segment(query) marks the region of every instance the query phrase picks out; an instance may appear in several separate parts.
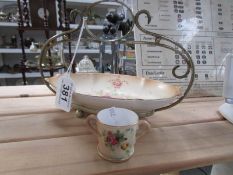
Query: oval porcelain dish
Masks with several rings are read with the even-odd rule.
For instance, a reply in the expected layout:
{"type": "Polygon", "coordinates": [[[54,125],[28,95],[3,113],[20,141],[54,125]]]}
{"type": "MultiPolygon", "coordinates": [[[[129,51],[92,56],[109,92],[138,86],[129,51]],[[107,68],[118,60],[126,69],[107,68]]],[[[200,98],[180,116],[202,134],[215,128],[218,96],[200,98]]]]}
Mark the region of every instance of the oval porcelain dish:
{"type": "MultiPolygon", "coordinates": [[[[114,74],[100,73],[74,73],[76,74],[71,74],[71,78],[75,81],[76,88],[75,92],[73,96],[73,103],[86,113],[85,109],[97,112],[105,108],[114,107],[126,108],[134,111],[140,115],[140,113],[147,113],[159,108],[166,106],[174,102],[181,94],[180,87],[167,84],[156,80],[152,80],[140,77],[125,75],[114,74]]],[[[60,75],[56,75],[56,76],[46,79],[50,85],[56,89],[56,83],[60,75]]]]}

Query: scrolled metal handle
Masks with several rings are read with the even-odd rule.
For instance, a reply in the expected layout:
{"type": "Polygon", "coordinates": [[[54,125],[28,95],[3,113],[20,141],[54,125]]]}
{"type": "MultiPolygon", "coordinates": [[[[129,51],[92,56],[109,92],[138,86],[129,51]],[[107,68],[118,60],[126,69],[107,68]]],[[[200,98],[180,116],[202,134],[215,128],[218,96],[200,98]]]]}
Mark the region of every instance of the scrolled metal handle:
{"type": "MultiPolygon", "coordinates": [[[[162,47],[178,53],[182,57],[186,64],[186,70],[183,75],[178,75],[177,71],[181,66],[177,65],[172,68],[172,74],[175,78],[180,79],[186,78],[190,76],[189,84],[182,95],[175,101],[173,103],[158,109],[148,112],[147,116],[154,112],[164,110],[172,107],[176,105],[182,101],[186,97],[192,86],[194,81],[194,76],[195,70],[193,62],[191,57],[184,47],[179,43],[166,36],[156,33],[147,30],[140,25],[139,20],[140,15],[145,14],[148,20],[148,24],[150,24],[152,18],[148,10],[139,10],[134,17],[132,10],[124,3],[120,1],[116,0],[111,0],[111,2],[116,2],[125,7],[126,7],[132,17],[132,21],[133,25],[126,35],[113,39],[105,39],[99,38],[89,30],[87,23],[84,24],[87,32],[91,38],[92,41],[108,43],[115,42],[123,43],[128,44],[149,44],[162,47]],[[145,34],[155,37],[154,42],[140,41],[130,41],[126,39],[127,37],[133,29],[134,23],[138,29],[145,34]],[[173,44],[174,46],[169,45],[173,44]]],[[[69,38],[63,38],[68,35],[81,29],[81,25],[78,25],[77,29],[73,29],[54,36],[47,41],[43,47],[40,56],[40,71],[44,81],[50,90],[55,91],[51,86],[46,80],[43,72],[42,61],[49,49],[55,45],[61,42],[67,42],[72,40],[69,38]],[[60,37],[64,37],[59,41],[56,40],[60,37]]],[[[98,5],[104,2],[109,2],[109,0],[102,0],[94,3],[85,9],[80,16],[85,16],[88,11],[98,5]]],[[[83,22],[83,18],[81,17],[81,23],[83,22]]]]}

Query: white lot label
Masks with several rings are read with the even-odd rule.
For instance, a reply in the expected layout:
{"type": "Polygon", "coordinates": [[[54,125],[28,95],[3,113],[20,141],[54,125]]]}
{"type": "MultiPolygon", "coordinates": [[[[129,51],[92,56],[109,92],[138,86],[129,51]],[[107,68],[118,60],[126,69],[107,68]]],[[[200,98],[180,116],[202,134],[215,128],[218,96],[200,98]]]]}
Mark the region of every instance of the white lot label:
{"type": "Polygon", "coordinates": [[[73,81],[69,76],[65,75],[61,77],[60,77],[58,81],[57,87],[56,100],[56,106],[61,109],[67,112],[69,112],[71,108],[72,99],[72,95],[75,89],[75,85],[73,81]]]}

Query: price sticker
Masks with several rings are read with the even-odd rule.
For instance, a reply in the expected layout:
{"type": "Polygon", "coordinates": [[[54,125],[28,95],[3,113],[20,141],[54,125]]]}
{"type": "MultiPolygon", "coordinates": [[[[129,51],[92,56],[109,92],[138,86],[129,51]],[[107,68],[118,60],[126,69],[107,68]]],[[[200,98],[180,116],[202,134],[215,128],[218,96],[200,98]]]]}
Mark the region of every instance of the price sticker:
{"type": "Polygon", "coordinates": [[[56,99],[56,106],[61,109],[67,112],[69,112],[71,110],[72,96],[73,93],[75,89],[75,84],[71,78],[67,75],[63,75],[65,76],[60,77],[57,84],[56,99]]]}

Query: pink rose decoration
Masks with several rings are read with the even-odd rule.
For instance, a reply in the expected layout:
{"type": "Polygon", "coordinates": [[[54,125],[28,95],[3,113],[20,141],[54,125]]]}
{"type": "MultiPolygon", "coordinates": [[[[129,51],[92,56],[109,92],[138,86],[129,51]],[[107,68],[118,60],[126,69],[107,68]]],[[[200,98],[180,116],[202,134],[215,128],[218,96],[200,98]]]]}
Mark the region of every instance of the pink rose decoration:
{"type": "Polygon", "coordinates": [[[118,142],[115,136],[110,132],[108,132],[108,136],[107,136],[106,140],[109,144],[114,145],[118,144],[118,142]]]}
{"type": "Polygon", "coordinates": [[[120,88],[122,85],[122,81],[119,79],[115,79],[117,80],[113,81],[113,84],[114,88],[120,88]]]}

